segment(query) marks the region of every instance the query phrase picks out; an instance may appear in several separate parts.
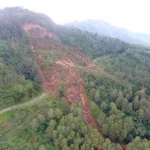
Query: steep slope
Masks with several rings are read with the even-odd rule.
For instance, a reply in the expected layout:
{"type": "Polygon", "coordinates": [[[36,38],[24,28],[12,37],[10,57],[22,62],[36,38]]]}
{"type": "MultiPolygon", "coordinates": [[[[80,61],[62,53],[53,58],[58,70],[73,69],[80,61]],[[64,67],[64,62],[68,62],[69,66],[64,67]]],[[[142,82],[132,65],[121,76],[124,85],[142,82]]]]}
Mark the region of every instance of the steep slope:
{"type": "MultiPolygon", "coordinates": [[[[32,50],[35,55],[37,65],[42,78],[42,82],[44,93],[50,93],[55,97],[60,98],[64,97],[70,105],[75,101],[77,100],[81,105],[84,116],[86,123],[97,129],[100,133],[100,130],[95,121],[91,112],[89,102],[87,96],[85,92],[84,82],[82,78],[75,72],[81,69],[88,69],[97,73],[103,74],[106,76],[112,76],[104,72],[99,69],[95,69],[95,64],[88,58],[82,53],[81,53],[79,49],[68,50],[66,51],[63,46],[58,48],[57,44],[52,46],[57,47],[57,49],[56,50],[52,49],[52,51],[46,48],[50,48],[44,45],[49,45],[51,48],[51,43],[50,41],[43,44],[43,41],[40,41],[48,35],[48,36],[52,38],[50,39],[55,41],[60,42],[59,38],[53,33],[50,33],[41,27],[37,25],[26,24],[22,26],[28,35],[30,35],[32,45],[31,46],[32,50]],[[46,68],[45,69],[43,65],[41,65],[42,61],[46,60],[48,57],[48,61],[52,60],[50,65],[46,68]],[[40,32],[40,38],[43,38],[38,41],[38,45],[36,40],[34,40],[34,37],[39,35],[40,32]],[[58,54],[57,58],[53,59],[53,53],[57,53],[58,54]],[[32,29],[36,28],[37,33],[32,34],[32,29]],[[33,27],[27,29],[26,26],[31,26],[33,27]],[[61,93],[58,93],[59,89],[61,93]],[[42,50],[38,50],[41,49],[42,48],[42,50]],[[76,61],[79,60],[81,61],[76,61]],[[64,86],[61,85],[63,84],[64,86]]],[[[125,145],[122,145],[122,148],[125,149],[125,145]]],[[[115,143],[112,144],[116,145],[115,143]]]]}
{"type": "Polygon", "coordinates": [[[97,34],[114,38],[117,38],[123,41],[131,43],[140,44],[148,46],[150,46],[150,35],[134,33],[122,28],[117,27],[110,24],[102,20],[86,20],[88,21],[76,22],[72,22],[64,25],[69,26],[71,26],[77,28],[81,30],[86,31],[93,33],[97,33],[97,34]]]}
{"type": "MultiPolygon", "coordinates": [[[[61,55],[61,57],[57,59],[51,64],[53,66],[48,66],[52,69],[48,70],[40,66],[40,62],[42,62],[44,58],[43,58],[42,54],[36,54],[37,49],[42,49],[42,51],[46,50],[47,52],[52,51],[47,49],[49,47],[44,47],[47,45],[51,46],[51,42],[47,42],[45,43],[38,41],[37,45],[37,41],[33,39],[33,38],[37,36],[43,38],[47,36],[51,38],[51,39],[55,41],[59,41],[58,37],[52,33],[47,32],[46,30],[38,25],[34,24],[25,24],[24,23],[23,28],[31,37],[32,45],[31,44],[32,49],[35,54],[36,60],[37,65],[42,77],[43,83],[44,92],[49,92],[54,95],[56,95],[56,91],[60,88],[61,83],[65,83],[64,96],[66,100],[67,100],[69,104],[72,104],[74,100],[77,100],[82,104],[84,116],[87,123],[92,125],[93,127],[98,129],[98,128],[92,115],[90,109],[87,97],[85,93],[85,89],[83,83],[83,79],[77,75],[76,71],[72,68],[71,67],[78,65],[74,62],[73,62],[72,58],[67,56],[67,52],[65,55],[62,49],[62,48],[58,50],[57,49],[54,51],[58,51],[61,55]]],[[[74,50],[69,52],[72,57],[73,55],[78,58],[75,59],[82,59],[89,68],[91,64],[95,65],[78,50],[74,50]]],[[[51,49],[54,49],[54,47],[57,47],[57,44],[52,44],[55,46],[51,49]]]]}
{"type": "Polygon", "coordinates": [[[21,27],[19,20],[14,14],[10,12],[0,10],[0,109],[14,105],[21,102],[28,101],[41,92],[40,81],[40,74],[39,74],[35,64],[34,57],[32,51],[30,50],[29,41],[27,37],[25,35],[21,27]]]}
{"type": "MultiPolygon", "coordinates": [[[[60,149],[68,149],[76,147],[76,149],[85,149],[93,148],[106,149],[122,149],[119,144],[113,144],[116,143],[130,143],[127,149],[146,147],[150,148],[150,143],[147,139],[150,137],[149,130],[149,123],[150,105],[149,101],[150,87],[150,78],[149,55],[150,49],[143,46],[129,44],[114,38],[100,36],[74,28],[69,28],[57,25],[50,20],[47,16],[19,8],[8,8],[0,12],[0,17],[7,21],[0,21],[0,37],[2,45],[0,51],[0,62],[2,59],[0,82],[8,86],[0,91],[3,95],[7,88],[16,90],[12,92],[17,101],[22,95],[22,90],[24,93],[23,98],[35,96],[38,92],[40,83],[42,84],[43,92],[51,94],[51,97],[44,101],[37,109],[30,118],[27,123],[25,122],[26,127],[20,127],[20,122],[24,125],[24,115],[26,110],[23,110],[23,116],[16,112],[14,117],[18,124],[17,126],[14,122],[16,128],[15,132],[17,133],[17,128],[23,130],[26,137],[20,131],[22,143],[24,143],[24,137],[26,145],[24,147],[31,147],[37,150],[42,143],[34,143],[40,138],[43,143],[49,149],[48,144],[55,146],[60,149]],[[102,134],[109,139],[103,137],[98,132],[99,128],[102,134]],[[15,72],[18,76],[16,74],[10,75],[10,70],[15,72]],[[7,59],[12,55],[13,60],[7,59]],[[51,105],[49,100],[54,98],[51,105]],[[22,65],[22,58],[26,59],[22,65]],[[37,86],[31,88],[32,84],[37,86]],[[23,89],[24,87],[28,88],[24,91],[23,89]],[[35,131],[29,130],[30,127],[35,131]],[[9,66],[10,62],[14,64],[9,66]],[[22,81],[27,82],[24,85],[22,81]],[[11,75],[14,79],[9,78],[11,75]],[[18,61],[14,61],[16,57],[18,61]],[[91,124],[95,129],[92,129],[91,124]],[[47,110],[49,106],[51,109],[47,110]],[[140,144],[145,142],[147,144],[140,144]],[[21,79],[17,77],[22,77],[21,79]],[[143,140],[143,138],[148,138],[143,140]],[[115,143],[110,141],[110,139],[115,143]]],[[[17,135],[16,141],[12,140],[8,145],[19,144],[17,135]]],[[[6,138],[0,137],[2,140],[1,145],[8,138],[6,133],[6,138]]],[[[0,128],[9,131],[5,127],[6,121],[0,128]]],[[[6,96],[13,97],[7,92],[6,96]]],[[[2,135],[6,132],[0,131],[2,135]]],[[[0,120],[7,120],[7,117],[0,120]]],[[[0,102],[5,102],[2,98],[0,102]]],[[[16,136],[13,133],[11,137],[16,136]]],[[[121,146],[125,149],[125,145],[121,146]]],[[[9,119],[8,123],[12,122],[9,119]]]]}
{"type": "MultiPolygon", "coordinates": [[[[84,116],[85,122],[90,125],[96,129],[100,132],[100,130],[96,123],[91,111],[89,103],[87,96],[85,92],[84,82],[83,79],[76,73],[81,70],[79,69],[85,70],[89,69],[89,72],[93,72],[104,75],[104,76],[113,78],[115,78],[106,72],[95,68],[95,64],[78,49],[73,49],[71,50],[67,47],[61,46],[57,46],[60,44],[53,44],[53,48],[57,48],[56,50],[52,49],[53,50],[46,49],[49,47],[43,45],[47,45],[51,46],[52,42],[44,42],[44,44],[42,40],[44,37],[43,35],[49,35],[53,34],[46,31],[46,30],[41,27],[36,25],[32,25],[32,28],[26,30],[25,26],[29,26],[26,24],[23,28],[27,33],[30,36],[32,43],[31,47],[36,59],[36,63],[41,74],[44,93],[50,93],[55,97],[60,98],[64,97],[70,105],[75,101],[77,100],[81,105],[84,116]],[[42,62],[47,59],[52,62],[46,68],[43,64],[41,65],[42,62]],[[38,41],[38,45],[36,39],[34,42],[34,36],[36,36],[40,33],[43,36],[39,36],[41,37],[40,41],[38,41]],[[34,27],[36,27],[37,33],[32,34],[32,31],[34,27]],[[53,53],[57,54],[56,58],[53,58],[53,53]],[[38,50],[41,49],[42,48],[42,50],[38,50]]],[[[58,38],[54,33],[52,38],[50,39],[55,41],[60,42],[59,38],[58,38]]],[[[122,149],[126,149],[126,145],[121,145],[122,149]]],[[[112,142],[113,146],[118,144],[112,142]]],[[[47,61],[45,65],[47,65],[48,63],[47,61]]],[[[104,139],[106,139],[105,136],[104,139]]]]}

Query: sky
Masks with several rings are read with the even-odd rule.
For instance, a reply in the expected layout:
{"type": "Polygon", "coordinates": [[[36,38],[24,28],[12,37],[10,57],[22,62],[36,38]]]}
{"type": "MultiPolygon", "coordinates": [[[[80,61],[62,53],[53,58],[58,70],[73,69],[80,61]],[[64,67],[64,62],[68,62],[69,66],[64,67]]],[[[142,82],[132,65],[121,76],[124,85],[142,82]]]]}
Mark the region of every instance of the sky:
{"type": "Polygon", "coordinates": [[[24,8],[28,8],[30,10],[37,12],[43,13],[49,16],[55,23],[59,24],[63,24],[68,22],[79,21],[83,21],[89,19],[99,20],[103,20],[116,26],[128,29],[128,30],[133,32],[150,34],[150,0],[5,0],[0,3],[0,8],[18,6],[20,6],[24,8]]]}

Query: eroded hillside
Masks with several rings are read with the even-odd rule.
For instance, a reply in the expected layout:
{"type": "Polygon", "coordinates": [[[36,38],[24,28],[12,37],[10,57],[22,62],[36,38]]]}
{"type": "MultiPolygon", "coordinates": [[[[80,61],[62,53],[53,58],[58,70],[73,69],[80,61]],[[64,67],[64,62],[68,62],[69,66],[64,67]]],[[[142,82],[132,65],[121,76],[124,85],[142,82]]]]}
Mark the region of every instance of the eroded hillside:
{"type": "Polygon", "coordinates": [[[62,92],[64,97],[70,105],[72,104],[74,100],[77,100],[82,104],[84,116],[87,123],[92,125],[95,128],[99,130],[93,117],[91,113],[89,104],[85,91],[83,80],[82,78],[78,76],[77,72],[75,70],[76,67],[92,67],[94,66],[93,62],[89,59],[77,49],[69,50],[70,49],[66,50],[68,48],[63,45],[61,45],[59,38],[53,33],[48,32],[43,28],[38,25],[32,24],[24,24],[22,27],[30,37],[31,39],[31,47],[35,55],[36,59],[36,63],[41,74],[42,78],[42,83],[44,90],[45,93],[50,93],[54,95],[54,96],[58,96],[57,91],[58,91],[60,86],[64,83],[65,87],[62,92]],[[51,41],[46,41],[47,36],[48,37],[49,37],[51,41]],[[42,39],[40,40],[36,39],[36,37],[41,37],[42,39]],[[69,56],[68,54],[69,51],[69,56]]]}
{"type": "MultiPolygon", "coordinates": [[[[60,39],[53,33],[46,31],[46,29],[35,24],[26,24],[22,26],[23,28],[29,36],[31,41],[31,48],[35,56],[36,64],[41,75],[42,79],[42,84],[44,93],[51,93],[54,97],[61,98],[65,98],[70,106],[76,100],[81,104],[82,108],[82,109],[86,123],[92,126],[98,130],[100,133],[100,130],[91,112],[88,98],[87,97],[85,90],[84,82],[82,78],[79,74],[80,70],[85,70],[91,74],[92,73],[101,74],[107,77],[115,78],[117,78],[100,69],[95,68],[95,64],[77,48],[71,48],[61,43],[60,39]]],[[[122,148],[125,149],[126,145],[122,145],[122,148]]],[[[111,143],[115,145],[117,144],[113,143],[111,143]]]]}
{"type": "Polygon", "coordinates": [[[51,149],[50,146],[65,150],[76,149],[106,149],[110,150],[115,149],[119,150],[127,148],[127,150],[136,149],[150,149],[150,140],[150,101],[150,65],[150,49],[143,46],[129,44],[113,38],[99,36],[88,32],[84,32],[75,28],[70,28],[57,25],[46,15],[35,13],[18,7],[16,8],[7,8],[0,11],[0,87],[0,108],[7,107],[28,101],[32,99],[43,91],[47,96],[40,105],[37,102],[30,110],[28,108],[6,112],[0,115],[0,128],[2,129],[0,132],[0,145],[5,149],[13,149],[13,147],[20,149],[35,149],[44,148],[51,149]],[[28,110],[34,113],[28,118],[27,114],[28,110]],[[4,125],[12,123],[11,128],[4,125]],[[119,146],[122,143],[127,145],[119,146]],[[100,129],[100,134],[96,131],[100,129]]]}

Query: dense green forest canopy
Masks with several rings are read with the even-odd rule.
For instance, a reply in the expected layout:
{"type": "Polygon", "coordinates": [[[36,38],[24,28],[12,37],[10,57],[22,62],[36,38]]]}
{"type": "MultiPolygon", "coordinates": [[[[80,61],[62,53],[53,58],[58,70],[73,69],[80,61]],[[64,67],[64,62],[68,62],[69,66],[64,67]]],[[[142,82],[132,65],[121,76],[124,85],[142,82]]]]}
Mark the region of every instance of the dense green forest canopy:
{"type": "Polygon", "coordinates": [[[41,88],[39,83],[41,83],[40,75],[36,67],[33,54],[30,48],[30,42],[28,38],[25,34],[21,26],[23,22],[23,20],[28,21],[24,19],[27,18],[28,11],[20,8],[7,8],[3,10],[0,10],[0,108],[4,108],[4,107],[12,105],[19,102],[23,100],[24,101],[31,98],[41,92],[41,88]],[[27,95],[29,96],[24,96],[27,95]]]}
{"type": "Polygon", "coordinates": [[[59,44],[64,46],[71,51],[77,48],[96,63],[94,70],[101,69],[110,74],[110,76],[97,72],[91,71],[85,66],[86,69],[78,69],[79,76],[83,78],[86,91],[91,107],[92,112],[101,131],[102,135],[84,122],[83,115],[81,109],[80,104],[76,102],[70,108],[63,98],[56,100],[52,97],[48,97],[45,103],[41,103],[33,107],[15,111],[12,113],[7,113],[1,116],[0,129],[0,146],[4,149],[14,149],[18,146],[18,149],[65,149],[63,150],[72,149],[93,150],[94,148],[101,149],[123,149],[120,145],[110,143],[113,141],[119,143],[128,144],[126,150],[137,149],[150,149],[150,122],[150,49],[140,45],[129,44],[114,38],[100,36],[88,32],[84,32],[78,29],[56,25],[48,16],[30,11],[19,7],[7,8],[0,10],[0,109],[31,99],[42,92],[41,83],[41,77],[36,65],[34,55],[31,50],[29,37],[23,32],[22,25],[25,23],[30,23],[37,24],[43,27],[48,31],[56,34],[60,40],[59,44]],[[4,125],[11,122],[11,134],[4,125]],[[25,124],[21,125],[22,120],[26,120],[25,124]],[[106,140],[102,137],[105,136],[106,140]]]}

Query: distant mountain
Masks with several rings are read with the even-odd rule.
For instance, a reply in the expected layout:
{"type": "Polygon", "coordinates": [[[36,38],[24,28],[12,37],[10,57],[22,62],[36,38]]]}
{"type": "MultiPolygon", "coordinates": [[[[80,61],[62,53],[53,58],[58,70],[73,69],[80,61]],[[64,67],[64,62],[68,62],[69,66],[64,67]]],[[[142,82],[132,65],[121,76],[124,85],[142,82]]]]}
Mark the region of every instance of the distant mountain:
{"type": "Polygon", "coordinates": [[[86,21],[78,22],[78,21],[65,24],[66,26],[70,26],[78,28],[78,29],[90,32],[99,34],[100,35],[107,36],[120,39],[120,40],[131,43],[135,43],[144,45],[149,46],[150,46],[150,34],[144,34],[134,33],[127,30],[126,29],[117,27],[106,22],[102,20],[88,20],[86,21]]]}

